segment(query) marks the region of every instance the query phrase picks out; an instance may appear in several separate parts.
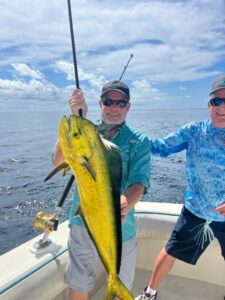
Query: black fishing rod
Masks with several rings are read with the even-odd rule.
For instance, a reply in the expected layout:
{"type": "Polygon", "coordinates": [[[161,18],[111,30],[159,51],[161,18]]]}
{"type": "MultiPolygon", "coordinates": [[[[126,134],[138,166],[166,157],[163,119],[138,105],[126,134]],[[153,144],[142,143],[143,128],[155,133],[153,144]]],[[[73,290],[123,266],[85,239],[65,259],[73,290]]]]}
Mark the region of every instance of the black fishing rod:
{"type": "Polygon", "coordinates": [[[125,66],[123,71],[119,79],[119,82],[122,78],[122,77],[126,70],[131,60],[134,56],[135,55],[131,54],[129,59],[126,65],[125,66]]]}
{"type": "MultiPolygon", "coordinates": [[[[71,176],[66,186],[55,210],[54,214],[49,214],[45,212],[41,211],[37,213],[33,222],[34,229],[44,230],[44,234],[43,238],[30,247],[31,252],[36,253],[41,250],[41,251],[52,243],[51,239],[48,239],[49,234],[53,231],[57,231],[59,221],[58,216],[69,192],[74,181],[74,175],[71,176]]],[[[70,30],[73,57],[73,61],[75,77],[76,88],[79,89],[79,81],[77,64],[76,53],[75,42],[73,28],[73,24],[72,17],[70,0],[67,0],[70,30]]],[[[82,116],[82,109],[79,110],[79,115],[82,116]]]]}
{"type": "MultiPolygon", "coordinates": [[[[70,0],[67,0],[68,8],[69,22],[70,28],[70,32],[72,48],[73,58],[73,62],[75,78],[76,88],[79,89],[79,82],[78,71],[76,54],[75,41],[74,37],[73,24],[70,0]]],[[[60,199],[58,203],[58,207],[61,208],[63,205],[65,200],[74,181],[74,175],[71,175],[71,176],[66,186],[60,199]]],[[[79,115],[82,116],[82,109],[79,109],[79,115]]]]}
{"type": "Polygon", "coordinates": [[[73,60],[74,70],[75,76],[76,88],[79,89],[79,81],[78,72],[77,61],[76,54],[75,41],[74,37],[73,24],[71,8],[70,0],[67,0],[68,8],[69,22],[70,28],[71,42],[72,46],[73,60]]]}

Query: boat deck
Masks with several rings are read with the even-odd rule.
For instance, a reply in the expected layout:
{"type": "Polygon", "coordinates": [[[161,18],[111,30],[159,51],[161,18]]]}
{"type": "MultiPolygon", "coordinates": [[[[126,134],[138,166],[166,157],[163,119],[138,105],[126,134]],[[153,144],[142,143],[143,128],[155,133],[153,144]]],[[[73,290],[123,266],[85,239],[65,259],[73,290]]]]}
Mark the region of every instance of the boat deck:
{"type": "MultiPolygon", "coordinates": [[[[163,283],[162,282],[161,288],[158,294],[157,300],[224,300],[225,294],[225,287],[196,280],[194,280],[178,276],[173,275],[169,275],[163,283]]],[[[133,295],[136,296],[141,292],[146,285],[150,274],[149,271],[141,269],[137,269],[136,272],[133,290],[132,291],[133,295]]],[[[90,299],[92,300],[100,300],[105,288],[101,288],[95,296],[90,299]]]]}

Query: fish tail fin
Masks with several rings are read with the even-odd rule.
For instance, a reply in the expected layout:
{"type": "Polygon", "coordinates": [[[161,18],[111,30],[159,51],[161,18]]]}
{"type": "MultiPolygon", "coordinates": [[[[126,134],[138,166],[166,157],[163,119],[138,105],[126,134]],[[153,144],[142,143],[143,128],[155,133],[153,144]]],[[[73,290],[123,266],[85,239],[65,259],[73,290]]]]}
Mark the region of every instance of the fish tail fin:
{"type": "Polygon", "coordinates": [[[122,300],[134,300],[134,297],[121,281],[117,275],[115,276],[113,276],[109,277],[107,284],[107,287],[103,297],[103,300],[113,300],[116,295],[118,297],[122,300]]]}

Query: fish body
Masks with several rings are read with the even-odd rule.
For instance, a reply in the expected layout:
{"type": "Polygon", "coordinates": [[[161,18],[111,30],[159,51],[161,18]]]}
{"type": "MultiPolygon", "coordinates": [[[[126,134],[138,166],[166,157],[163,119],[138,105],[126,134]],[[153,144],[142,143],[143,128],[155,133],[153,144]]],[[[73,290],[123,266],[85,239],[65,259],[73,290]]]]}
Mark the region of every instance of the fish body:
{"type": "Polygon", "coordinates": [[[101,260],[108,274],[108,279],[106,291],[103,299],[113,299],[115,295],[122,299],[134,299],[128,290],[122,283],[118,277],[120,267],[122,243],[120,209],[120,191],[122,168],[121,158],[118,149],[112,148],[112,144],[105,144],[101,138],[95,125],[88,120],[81,117],[72,115],[67,120],[66,116],[62,117],[59,127],[59,142],[66,162],[71,169],[76,179],[77,187],[80,199],[80,205],[78,212],[81,216],[88,231],[95,245],[101,260]]]}

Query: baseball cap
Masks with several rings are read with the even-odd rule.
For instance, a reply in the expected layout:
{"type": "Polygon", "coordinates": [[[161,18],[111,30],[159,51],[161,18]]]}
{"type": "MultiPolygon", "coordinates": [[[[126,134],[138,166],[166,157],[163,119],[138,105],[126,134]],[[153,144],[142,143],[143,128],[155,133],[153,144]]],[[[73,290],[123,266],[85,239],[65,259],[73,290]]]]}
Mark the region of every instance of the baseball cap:
{"type": "Polygon", "coordinates": [[[114,80],[115,81],[110,81],[105,84],[102,89],[101,98],[107,93],[111,91],[116,91],[120,92],[125,95],[128,100],[130,99],[130,94],[128,86],[124,83],[122,81],[114,80]]]}
{"type": "Polygon", "coordinates": [[[210,93],[210,95],[214,92],[216,91],[224,88],[225,90],[225,75],[222,76],[218,78],[213,81],[210,93]]]}

